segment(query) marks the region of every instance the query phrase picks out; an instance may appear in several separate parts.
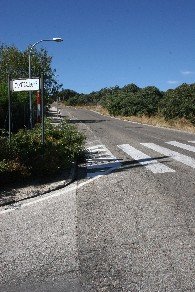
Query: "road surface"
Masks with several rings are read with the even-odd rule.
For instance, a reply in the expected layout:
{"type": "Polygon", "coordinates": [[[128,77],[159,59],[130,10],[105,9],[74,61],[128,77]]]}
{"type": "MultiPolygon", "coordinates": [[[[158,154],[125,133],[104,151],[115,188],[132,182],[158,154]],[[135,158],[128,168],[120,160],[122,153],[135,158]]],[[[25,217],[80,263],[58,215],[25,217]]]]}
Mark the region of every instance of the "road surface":
{"type": "Polygon", "coordinates": [[[195,271],[194,237],[195,231],[195,135],[183,132],[149,126],[123,121],[83,109],[66,108],[61,111],[61,115],[69,116],[71,124],[76,124],[87,137],[86,144],[87,162],[79,168],[77,181],[73,184],[66,188],[35,199],[27,200],[10,208],[0,208],[1,224],[1,280],[0,291],[46,291],[63,291],[67,292],[86,291],[153,291],[195,291],[194,275],[195,271]]]}

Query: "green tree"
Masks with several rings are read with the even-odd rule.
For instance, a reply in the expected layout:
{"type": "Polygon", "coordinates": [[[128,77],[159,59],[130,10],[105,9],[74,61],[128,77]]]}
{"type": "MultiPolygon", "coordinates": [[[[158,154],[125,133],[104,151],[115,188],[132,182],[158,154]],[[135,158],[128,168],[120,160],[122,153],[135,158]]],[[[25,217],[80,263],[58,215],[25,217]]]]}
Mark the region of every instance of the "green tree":
{"type": "Polygon", "coordinates": [[[125,85],[122,89],[121,87],[122,91],[123,91],[127,93],[135,93],[139,91],[140,89],[138,86],[132,83],[130,84],[125,85]]]}
{"type": "Polygon", "coordinates": [[[60,97],[61,100],[66,101],[70,98],[73,97],[78,94],[76,91],[68,89],[61,89],[61,91],[56,92],[56,94],[54,96],[55,98],[60,97]]]}
{"type": "Polygon", "coordinates": [[[148,115],[149,116],[154,115],[158,113],[159,102],[161,101],[163,97],[163,93],[157,88],[153,86],[149,86],[144,88],[137,93],[137,114],[141,115],[144,114],[148,115]]]}
{"type": "Polygon", "coordinates": [[[135,84],[130,84],[120,90],[114,92],[115,93],[108,96],[104,104],[111,114],[116,115],[122,115],[126,116],[137,115],[153,115],[158,112],[158,108],[159,102],[162,98],[163,94],[155,87],[150,86],[142,89],[139,89],[135,84]]]}
{"type": "Polygon", "coordinates": [[[185,83],[175,89],[171,89],[166,92],[164,98],[161,103],[161,112],[165,117],[168,121],[168,119],[181,118],[185,118],[195,124],[195,83],[190,85],[185,83]]]}
{"type": "MultiPolygon", "coordinates": [[[[0,47],[0,78],[1,82],[7,82],[7,78],[8,72],[11,76],[11,78],[28,78],[29,74],[29,63],[28,59],[29,55],[29,47],[25,51],[21,51],[14,46],[7,46],[3,44],[0,47]]],[[[34,47],[31,54],[31,77],[38,77],[43,71],[44,75],[45,82],[44,86],[47,94],[48,95],[54,94],[57,90],[59,90],[61,86],[56,80],[55,73],[56,75],[56,70],[52,68],[52,57],[48,55],[47,51],[44,49],[38,50],[34,47]]]]}
{"type": "MultiPolygon", "coordinates": [[[[7,104],[8,103],[7,98],[7,83],[8,85],[7,79],[9,73],[11,79],[28,78],[29,74],[29,63],[28,59],[29,55],[29,51],[28,47],[25,51],[21,51],[14,46],[8,46],[2,43],[0,46],[0,110],[1,114],[0,123],[0,128],[4,127],[7,123],[7,113],[8,109],[7,104]]],[[[31,54],[31,77],[39,77],[42,71],[44,74],[44,79],[45,99],[46,103],[50,101],[51,95],[60,89],[61,85],[56,81],[55,74],[56,73],[54,69],[52,69],[52,57],[49,56],[46,50],[42,49],[39,51],[34,48],[31,54]]],[[[28,104],[29,100],[28,96],[28,92],[16,92],[12,94],[12,117],[16,130],[26,124],[28,113],[28,104]]],[[[35,102],[35,95],[33,95],[33,102],[35,102]]]]}

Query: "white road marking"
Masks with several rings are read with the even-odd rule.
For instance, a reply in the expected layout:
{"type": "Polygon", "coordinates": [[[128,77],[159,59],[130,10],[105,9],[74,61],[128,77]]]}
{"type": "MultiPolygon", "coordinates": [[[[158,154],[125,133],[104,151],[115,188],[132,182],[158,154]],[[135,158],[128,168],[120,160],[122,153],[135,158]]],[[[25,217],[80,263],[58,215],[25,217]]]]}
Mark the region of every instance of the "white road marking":
{"type": "MultiPolygon", "coordinates": [[[[102,154],[99,159],[100,165],[94,164],[94,168],[103,167],[102,172],[100,171],[91,174],[91,179],[83,182],[79,184],[76,182],[69,186],[35,198],[30,198],[24,201],[16,203],[12,205],[4,207],[0,207],[0,214],[3,214],[19,210],[22,208],[54,198],[76,190],[98,179],[104,175],[106,175],[112,172],[121,166],[120,161],[116,159],[110,151],[103,145],[97,145],[88,148],[92,152],[99,155],[98,152],[99,150],[102,154]],[[109,161],[109,163],[102,163],[105,160],[109,161]],[[108,165],[110,167],[104,167],[108,165]],[[111,161],[115,163],[110,163],[111,161]],[[104,158],[101,157],[104,156],[104,158]]],[[[117,146],[129,155],[136,160],[147,160],[138,162],[143,165],[147,168],[151,170],[155,173],[174,172],[176,171],[160,163],[156,160],[127,144],[117,146]],[[132,149],[131,154],[127,153],[123,148],[124,145],[128,149],[132,149]]],[[[195,168],[195,159],[189,157],[185,155],[179,154],[179,153],[157,145],[153,143],[140,143],[144,146],[160,153],[171,157],[176,160],[194,168],[195,168]]],[[[93,167],[93,159],[89,159],[89,163],[88,167],[93,167]]],[[[187,141],[190,143],[195,143],[195,141],[187,141]]]]}
{"type": "Polygon", "coordinates": [[[96,153],[100,156],[95,163],[93,159],[89,159],[89,161],[87,167],[88,169],[91,168],[91,170],[97,168],[98,171],[93,172],[88,174],[88,177],[91,179],[78,184],[77,182],[59,190],[54,191],[50,193],[42,195],[42,196],[34,198],[30,198],[24,201],[20,202],[20,201],[8,206],[2,207],[0,207],[0,214],[3,214],[8,213],[14,211],[21,210],[19,209],[25,207],[38,203],[40,203],[46,200],[50,200],[53,198],[66,194],[66,193],[75,191],[80,188],[92,182],[97,179],[98,179],[103,176],[101,175],[106,175],[113,172],[114,170],[118,169],[121,165],[120,161],[115,157],[113,155],[104,145],[99,145],[88,147],[88,151],[92,150],[92,154],[96,154],[96,153]],[[101,156],[101,152],[104,157],[103,159],[101,156]],[[108,161],[108,163],[105,162],[108,161]]]}
{"type": "Polygon", "coordinates": [[[159,146],[153,143],[140,143],[143,145],[148,148],[158,152],[164,155],[172,157],[172,159],[173,159],[182,163],[193,168],[195,168],[195,159],[192,158],[186,155],[181,154],[175,151],[173,151],[164,147],[159,146]]]}
{"type": "Polygon", "coordinates": [[[104,146],[106,145],[97,145],[89,147],[88,146],[87,150],[89,153],[89,157],[87,160],[87,178],[94,178],[94,177],[102,175],[107,174],[106,169],[113,169],[111,170],[118,169],[121,165],[121,164],[117,158],[104,146]]]}
{"type": "Polygon", "coordinates": [[[56,112],[57,112],[57,108],[55,106],[51,106],[53,107],[50,107],[49,111],[56,112]]]}
{"type": "Polygon", "coordinates": [[[97,145],[88,147],[87,150],[92,151],[90,152],[95,151],[96,151],[101,148],[103,147],[102,143],[101,145],[97,145]]]}
{"type": "MultiPolygon", "coordinates": [[[[66,187],[59,190],[54,191],[50,193],[42,195],[42,196],[34,198],[30,198],[24,201],[20,202],[20,201],[11,205],[7,206],[0,207],[0,214],[4,214],[15,211],[20,210],[20,208],[28,207],[28,206],[43,202],[43,201],[50,200],[51,200],[56,197],[66,194],[70,192],[73,192],[81,188],[86,185],[91,183],[96,180],[102,177],[102,175],[96,175],[96,176],[90,179],[79,184],[76,182],[71,185],[66,187]]],[[[105,175],[106,175],[113,172],[116,168],[114,167],[115,168],[110,168],[105,171],[104,174],[105,175]]]]}
{"type": "Polygon", "coordinates": [[[175,141],[169,141],[171,142],[166,142],[166,144],[173,145],[173,146],[181,148],[192,152],[195,152],[195,146],[193,146],[185,144],[175,141]]]}
{"type": "Polygon", "coordinates": [[[128,144],[124,144],[122,145],[117,145],[119,148],[129,155],[134,159],[138,161],[141,165],[143,165],[148,169],[154,173],[163,173],[170,172],[174,172],[176,171],[163,164],[158,162],[156,159],[153,159],[149,156],[140,151],[133,147],[128,144]]]}

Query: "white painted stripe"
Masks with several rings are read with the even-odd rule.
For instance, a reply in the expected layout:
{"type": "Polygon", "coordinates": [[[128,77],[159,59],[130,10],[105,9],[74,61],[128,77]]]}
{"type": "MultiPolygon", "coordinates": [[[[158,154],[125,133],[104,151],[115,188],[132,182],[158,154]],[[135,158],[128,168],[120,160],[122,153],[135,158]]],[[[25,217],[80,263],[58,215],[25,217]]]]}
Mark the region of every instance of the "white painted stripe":
{"type": "Polygon", "coordinates": [[[187,142],[194,143],[195,143],[195,141],[189,141],[187,142]]]}
{"type": "Polygon", "coordinates": [[[149,156],[140,151],[133,147],[128,144],[124,144],[122,145],[118,145],[119,148],[129,155],[134,159],[138,161],[141,165],[143,165],[148,169],[154,173],[163,173],[170,172],[174,172],[176,171],[163,164],[158,162],[156,159],[153,159],[149,156]]]}
{"type": "MultiPolygon", "coordinates": [[[[10,213],[11,212],[15,211],[20,210],[20,208],[28,207],[29,205],[33,205],[37,203],[39,203],[46,200],[51,200],[51,199],[65,194],[71,192],[76,191],[81,188],[88,184],[89,184],[98,179],[102,177],[102,175],[97,175],[96,173],[96,176],[95,176],[89,180],[83,182],[79,184],[77,183],[79,182],[74,183],[71,185],[63,188],[59,190],[57,190],[47,194],[45,194],[39,197],[26,199],[25,201],[20,201],[12,205],[3,207],[0,207],[0,214],[10,213]],[[18,207],[18,208],[13,207],[15,206],[18,207]]],[[[104,175],[110,174],[111,172],[115,170],[115,168],[110,168],[104,172],[104,175]]]]}
{"type": "Polygon", "coordinates": [[[93,150],[97,150],[101,148],[102,148],[103,145],[93,145],[95,146],[91,146],[87,148],[87,150],[92,151],[93,150]]]}
{"type": "Polygon", "coordinates": [[[107,174],[106,168],[107,169],[113,169],[111,170],[118,169],[121,165],[121,164],[117,158],[104,146],[106,145],[94,145],[96,146],[88,147],[87,149],[89,152],[89,157],[87,160],[87,178],[93,178],[97,176],[101,176],[107,174]]]}
{"type": "MultiPolygon", "coordinates": [[[[109,167],[106,171],[105,168],[94,172],[90,172],[87,174],[87,178],[88,178],[92,179],[96,177],[100,177],[108,174],[117,169],[118,167],[115,166],[112,168],[109,167]]],[[[120,165],[119,166],[120,168],[120,165]]]]}
{"type": "Polygon", "coordinates": [[[140,143],[143,145],[148,148],[158,152],[167,156],[169,156],[173,158],[173,159],[182,163],[193,168],[195,168],[195,159],[192,158],[186,155],[181,154],[175,151],[173,151],[164,147],[159,146],[153,143],[140,143]]]}
{"type": "Polygon", "coordinates": [[[181,148],[192,152],[195,152],[195,147],[190,145],[185,144],[175,141],[169,141],[171,142],[166,142],[166,144],[173,145],[173,146],[181,148]]]}

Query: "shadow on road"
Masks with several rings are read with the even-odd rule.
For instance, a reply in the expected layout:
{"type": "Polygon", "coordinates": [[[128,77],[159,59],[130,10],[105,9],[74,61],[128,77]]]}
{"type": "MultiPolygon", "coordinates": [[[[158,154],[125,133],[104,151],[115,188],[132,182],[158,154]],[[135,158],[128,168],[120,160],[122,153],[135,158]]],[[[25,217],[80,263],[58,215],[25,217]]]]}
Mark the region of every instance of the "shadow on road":
{"type": "MultiPolygon", "coordinates": [[[[144,167],[149,164],[151,165],[153,163],[148,163],[147,165],[147,162],[151,162],[154,161],[153,165],[154,164],[157,163],[153,160],[161,160],[167,158],[169,158],[169,156],[162,156],[164,157],[160,156],[162,157],[147,158],[138,160],[126,161],[122,161],[121,163],[121,167],[118,169],[114,171],[116,172],[120,172],[128,170],[132,168],[139,167],[144,167]],[[141,163],[145,163],[146,164],[141,164],[141,163]]],[[[162,163],[169,162],[169,160],[164,160],[166,161],[162,161],[164,162],[162,163]]]]}
{"type": "MultiPolygon", "coordinates": [[[[112,173],[117,172],[121,172],[128,171],[131,169],[140,167],[144,167],[148,164],[146,163],[149,162],[151,163],[147,163],[151,165],[153,160],[161,160],[164,159],[169,158],[169,156],[163,156],[159,157],[149,158],[137,160],[129,160],[121,161],[121,159],[118,159],[119,162],[120,160],[121,166],[118,168],[113,170],[112,173]],[[145,163],[144,165],[140,163],[145,163]]],[[[83,165],[78,165],[77,172],[76,180],[78,180],[78,181],[86,178],[87,176],[87,165],[85,164],[81,164],[83,165]]],[[[111,173],[105,171],[105,173],[102,171],[102,175],[108,175],[111,173]]],[[[163,160],[163,163],[170,162],[170,160],[163,160]]],[[[99,175],[99,173],[100,169],[98,167],[97,171],[97,175],[99,175]]],[[[104,169],[103,164],[102,166],[102,170],[104,169]]],[[[108,170],[108,168],[105,168],[105,170],[108,170]]],[[[154,161],[154,165],[156,162],[154,161]]],[[[111,161],[107,162],[110,163],[110,162],[111,161]]],[[[104,166],[106,163],[105,161],[105,163],[104,166]]]]}
{"type": "Polygon", "coordinates": [[[100,123],[108,120],[78,120],[74,119],[76,120],[68,120],[67,122],[72,124],[83,123],[100,123]]]}

